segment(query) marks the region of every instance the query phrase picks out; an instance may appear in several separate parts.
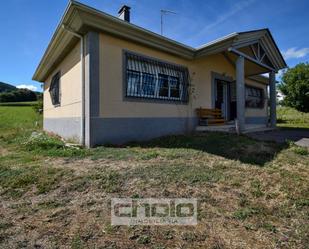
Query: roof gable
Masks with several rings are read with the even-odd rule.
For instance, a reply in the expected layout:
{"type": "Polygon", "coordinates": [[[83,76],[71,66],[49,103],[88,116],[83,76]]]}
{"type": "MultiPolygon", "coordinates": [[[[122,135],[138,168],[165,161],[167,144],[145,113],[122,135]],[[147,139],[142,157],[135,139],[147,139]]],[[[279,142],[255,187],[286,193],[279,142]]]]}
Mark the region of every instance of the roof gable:
{"type": "Polygon", "coordinates": [[[263,29],[259,30],[255,30],[246,32],[234,33],[219,40],[212,42],[201,47],[197,52],[196,56],[199,57],[216,53],[224,52],[224,51],[233,49],[237,49],[241,51],[249,47],[251,52],[247,51],[247,55],[252,57],[258,61],[263,63],[277,70],[287,67],[287,66],[269,30],[270,29],[263,29]]]}

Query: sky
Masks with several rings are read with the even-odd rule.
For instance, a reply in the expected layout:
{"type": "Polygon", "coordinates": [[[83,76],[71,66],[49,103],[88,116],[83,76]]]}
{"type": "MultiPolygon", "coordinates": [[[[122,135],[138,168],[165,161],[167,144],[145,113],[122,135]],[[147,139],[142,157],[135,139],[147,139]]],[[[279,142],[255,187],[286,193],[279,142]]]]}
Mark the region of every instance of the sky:
{"type": "MultiPolygon", "coordinates": [[[[116,16],[119,8],[124,4],[131,6],[131,22],[137,25],[160,34],[160,9],[173,10],[177,14],[169,14],[164,16],[163,35],[193,47],[198,47],[208,42],[231,33],[263,28],[269,28],[289,67],[293,66],[300,62],[309,62],[309,0],[303,0],[170,0],[79,0],[83,3],[105,12],[116,16]]],[[[10,0],[0,2],[0,28],[1,32],[0,45],[0,81],[34,90],[41,90],[41,84],[32,80],[32,76],[56,28],[67,5],[68,0],[10,0]]]]}

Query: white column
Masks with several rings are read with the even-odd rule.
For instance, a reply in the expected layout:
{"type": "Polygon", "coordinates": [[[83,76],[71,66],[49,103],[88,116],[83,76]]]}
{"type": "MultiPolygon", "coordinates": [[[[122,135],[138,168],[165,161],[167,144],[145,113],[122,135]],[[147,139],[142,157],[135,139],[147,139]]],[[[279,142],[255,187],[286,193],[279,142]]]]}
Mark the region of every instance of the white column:
{"type": "Polygon", "coordinates": [[[237,107],[237,116],[238,126],[239,132],[240,132],[244,131],[245,127],[245,82],[244,63],[244,57],[240,56],[237,58],[236,65],[236,87],[237,107]]]}
{"type": "Polygon", "coordinates": [[[270,126],[274,128],[276,127],[276,75],[273,71],[269,73],[269,83],[270,107],[270,126]]]}

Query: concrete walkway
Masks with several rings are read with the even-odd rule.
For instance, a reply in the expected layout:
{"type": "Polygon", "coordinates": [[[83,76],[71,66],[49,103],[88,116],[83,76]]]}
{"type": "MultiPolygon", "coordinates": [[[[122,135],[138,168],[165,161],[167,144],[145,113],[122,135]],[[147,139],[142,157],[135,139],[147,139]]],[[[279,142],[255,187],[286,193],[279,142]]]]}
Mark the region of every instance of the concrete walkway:
{"type": "Polygon", "coordinates": [[[289,141],[294,141],[297,145],[309,148],[309,129],[276,129],[276,130],[265,132],[258,132],[247,134],[248,136],[258,140],[267,141],[273,141],[279,143],[283,143],[289,141]]]}

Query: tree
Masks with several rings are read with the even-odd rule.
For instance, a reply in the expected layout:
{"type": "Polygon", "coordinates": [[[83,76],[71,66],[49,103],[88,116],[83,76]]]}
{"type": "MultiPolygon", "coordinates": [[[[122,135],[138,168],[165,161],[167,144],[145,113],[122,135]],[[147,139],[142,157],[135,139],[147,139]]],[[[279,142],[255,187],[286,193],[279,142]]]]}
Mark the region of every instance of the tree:
{"type": "Polygon", "coordinates": [[[35,101],[37,100],[37,96],[33,91],[26,89],[17,89],[15,90],[10,92],[6,92],[0,93],[0,102],[18,102],[31,101],[35,101]]]}
{"type": "Polygon", "coordinates": [[[288,69],[284,72],[280,82],[279,89],[285,96],[283,101],[283,105],[289,106],[303,112],[309,112],[309,63],[301,63],[293,67],[288,69]]]}

